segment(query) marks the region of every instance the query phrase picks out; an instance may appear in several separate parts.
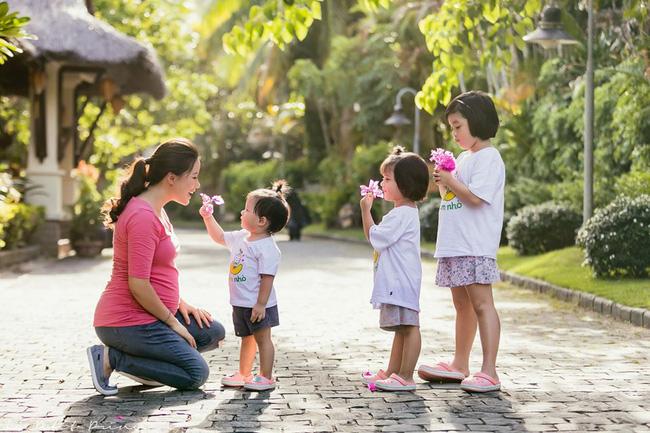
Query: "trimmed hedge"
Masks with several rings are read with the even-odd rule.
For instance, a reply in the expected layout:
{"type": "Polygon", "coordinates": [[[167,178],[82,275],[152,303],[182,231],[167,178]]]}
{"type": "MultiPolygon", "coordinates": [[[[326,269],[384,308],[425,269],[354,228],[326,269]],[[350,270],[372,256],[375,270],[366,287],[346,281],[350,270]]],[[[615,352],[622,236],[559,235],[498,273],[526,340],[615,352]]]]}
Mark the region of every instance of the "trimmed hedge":
{"type": "Polygon", "coordinates": [[[604,208],[598,209],[578,233],[577,242],[585,251],[585,262],[592,267],[596,276],[603,277],[647,277],[650,264],[650,195],[641,195],[635,198],[620,196],[604,208]]]}
{"type": "Polygon", "coordinates": [[[509,220],[506,231],[509,245],[521,255],[533,255],[574,245],[577,231],[581,224],[582,216],[565,203],[547,202],[542,204],[525,206],[518,211],[516,215],[509,220]]]}

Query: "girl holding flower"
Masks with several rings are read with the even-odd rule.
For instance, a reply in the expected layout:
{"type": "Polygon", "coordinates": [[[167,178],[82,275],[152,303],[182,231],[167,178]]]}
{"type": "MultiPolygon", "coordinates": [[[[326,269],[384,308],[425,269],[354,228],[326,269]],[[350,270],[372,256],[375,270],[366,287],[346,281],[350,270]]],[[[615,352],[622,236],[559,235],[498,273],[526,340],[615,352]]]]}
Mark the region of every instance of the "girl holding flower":
{"type": "Polygon", "coordinates": [[[455,173],[438,166],[433,175],[442,198],[440,210],[435,256],[438,260],[436,284],[442,287],[450,287],[456,312],[455,354],[451,363],[441,362],[434,366],[420,365],[418,375],[425,380],[461,380],[461,388],[469,392],[485,392],[501,389],[496,370],[496,361],[500,336],[500,321],[493,301],[492,284],[500,279],[496,261],[496,254],[499,244],[503,221],[505,174],[505,167],[499,152],[490,142],[497,132],[499,121],[493,101],[484,92],[470,91],[457,96],[446,109],[446,118],[451,127],[454,140],[464,151],[458,157],[455,173]],[[478,325],[483,355],[482,368],[470,378],[469,357],[478,325]]]}
{"type": "MultiPolygon", "coordinates": [[[[289,188],[284,179],[275,182],[271,189],[258,189],[248,193],[244,208],[241,212],[241,231],[224,231],[212,215],[213,208],[209,197],[205,197],[200,212],[209,235],[213,241],[229,249],[231,260],[228,279],[233,322],[236,335],[241,338],[239,366],[237,372],[222,378],[221,382],[224,386],[243,387],[248,390],[263,391],[274,389],[276,384],[272,374],[275,351],[271,335],[271,328],[279,325],[279,317],[274,282],[280,263],[281,253],[272,235],[285,228],[289,218],[290,210],[285,198],[289,188]],[[259,374],[252,375],[253,363],[259,349],[259,374]]],[[[223,203],[218,198],[215,203],[223,203]]]]}
{"type": "Polygon", "coordinates": [[[420,351],[421,341],[419,326],[419,300],[422,270],[420,256],[420,225],[416,202],[425,198],[429,183],[428,167],[421,157],[413,153],[407,153],[397,146],[381,165],[380,170],[383,177],[380,191],[375,181],[362,188],[361,206],[364,234],[374,249],[374,283],[371,302],[375,308],[380,310],[380,328],[394,333],[392,349],[386,370],[379,370],[375,373],[367,372],[362,375],[362,381],[372,387],[386,391],[408,391],[416,389],[413,374],[420,351]],[[387,201],[394,203],[394,208],[384,216],[380,224],[375,224],[370,211],[375,197],[382,197],[387,201]]]}

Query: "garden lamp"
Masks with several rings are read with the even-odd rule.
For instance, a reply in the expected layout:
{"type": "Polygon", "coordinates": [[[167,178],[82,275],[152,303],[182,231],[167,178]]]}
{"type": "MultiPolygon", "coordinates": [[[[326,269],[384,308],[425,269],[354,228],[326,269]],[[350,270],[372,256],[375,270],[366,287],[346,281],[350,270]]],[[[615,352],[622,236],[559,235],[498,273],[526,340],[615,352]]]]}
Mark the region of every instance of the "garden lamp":
{"type": "MultiPolygon", "coordinates": [[[[593,12],[593,0],[587,0],[588,17],[587,46],[587,61],[585,75],[585,97],[584,120],[584,178],[583,201],[583,224],[591,217],[593,210],[593,139],[594,117],[594,84],[593,79],[594,75],[593,54],[593,29],[594,25],[593,12]]],[[[561,10],[553,3],[544,8],[539,26],[536,30],[524,36],[523,40],[530,43],[537,43],[546,49],[569,44],[579,43],[564,31],[561,24],[561,10]]]]}

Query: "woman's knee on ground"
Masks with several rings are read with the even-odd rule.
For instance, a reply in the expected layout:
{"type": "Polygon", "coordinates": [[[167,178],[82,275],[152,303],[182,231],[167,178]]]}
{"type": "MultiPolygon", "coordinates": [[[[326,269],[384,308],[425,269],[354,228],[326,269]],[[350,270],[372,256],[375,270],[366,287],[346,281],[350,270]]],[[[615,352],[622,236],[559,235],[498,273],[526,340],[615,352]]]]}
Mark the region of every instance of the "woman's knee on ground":
{"type": "Polygon", "coordinates": [[[201,329],[196,337],[197,344],[199,352],[204,352],[212,350],[217,348],[219,344],[225,337],[225,329],[223,325],[217,321],[213,321],[208,329],[207,325],[201,329]]]}
{"type": "Polygon", "coordinates": [[[186,390],[196,389],[202,386],[207,380],[209,376],[209,367],[206,361],[199,355],[195,362],[191,365],[187,366],[187,372],[189,376],[186,383],[179,387],[179,389],[188,389],[186,390]]]}

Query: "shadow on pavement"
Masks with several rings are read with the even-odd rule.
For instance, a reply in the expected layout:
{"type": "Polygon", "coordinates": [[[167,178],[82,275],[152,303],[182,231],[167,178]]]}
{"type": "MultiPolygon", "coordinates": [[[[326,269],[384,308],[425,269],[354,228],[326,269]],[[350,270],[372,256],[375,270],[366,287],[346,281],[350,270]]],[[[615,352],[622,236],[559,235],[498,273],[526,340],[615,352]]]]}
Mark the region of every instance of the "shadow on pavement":
{"type": "Polygon", "coordinates": [[[238,431],[254,432],[259,431],[262,427],[262,421],[259,419],[271,403],[271,392],[250,392],[242,390],[236,392],[236,397],[219,402],[215,410],[197,425],[192,424],[170,430],[170,433],[181,433],[187,430],[198,429],[203,430],[230,431],[234,429],[238,431]]]}
{"type": "Polygon", "coordinates": [[[144,386],[121,387],[117,396],[105,397],[98,395],[88,397],[73,403],[65,410],[63,424],[58,428],[64,432],[123,431],[137,431],[137,424],[146,421],[146,429],[157,430],[155,422],[187,422],[191,416],[189,409],[184,411],[178,407],[213,398],[213,395],[202,391],[179,391],[175,390],[163,391],[156,391],[157,388],[144,386]]]}
{"type": "Polygon", "coordinates": [[[523,420],[512,407],[512,403],[509,397],[502,392],[489,392],[480,394],[476,393],[466,394],[460,398],[449,402],[448,413],[448,417],[445,421],[459,427],[465,429],[469,426],[476,426],[475,428],[469,427],[473,430],[487,430],[487,426],[491,427],[490,431],[513,431],[523,433],[528,432],[523,420]]]}

